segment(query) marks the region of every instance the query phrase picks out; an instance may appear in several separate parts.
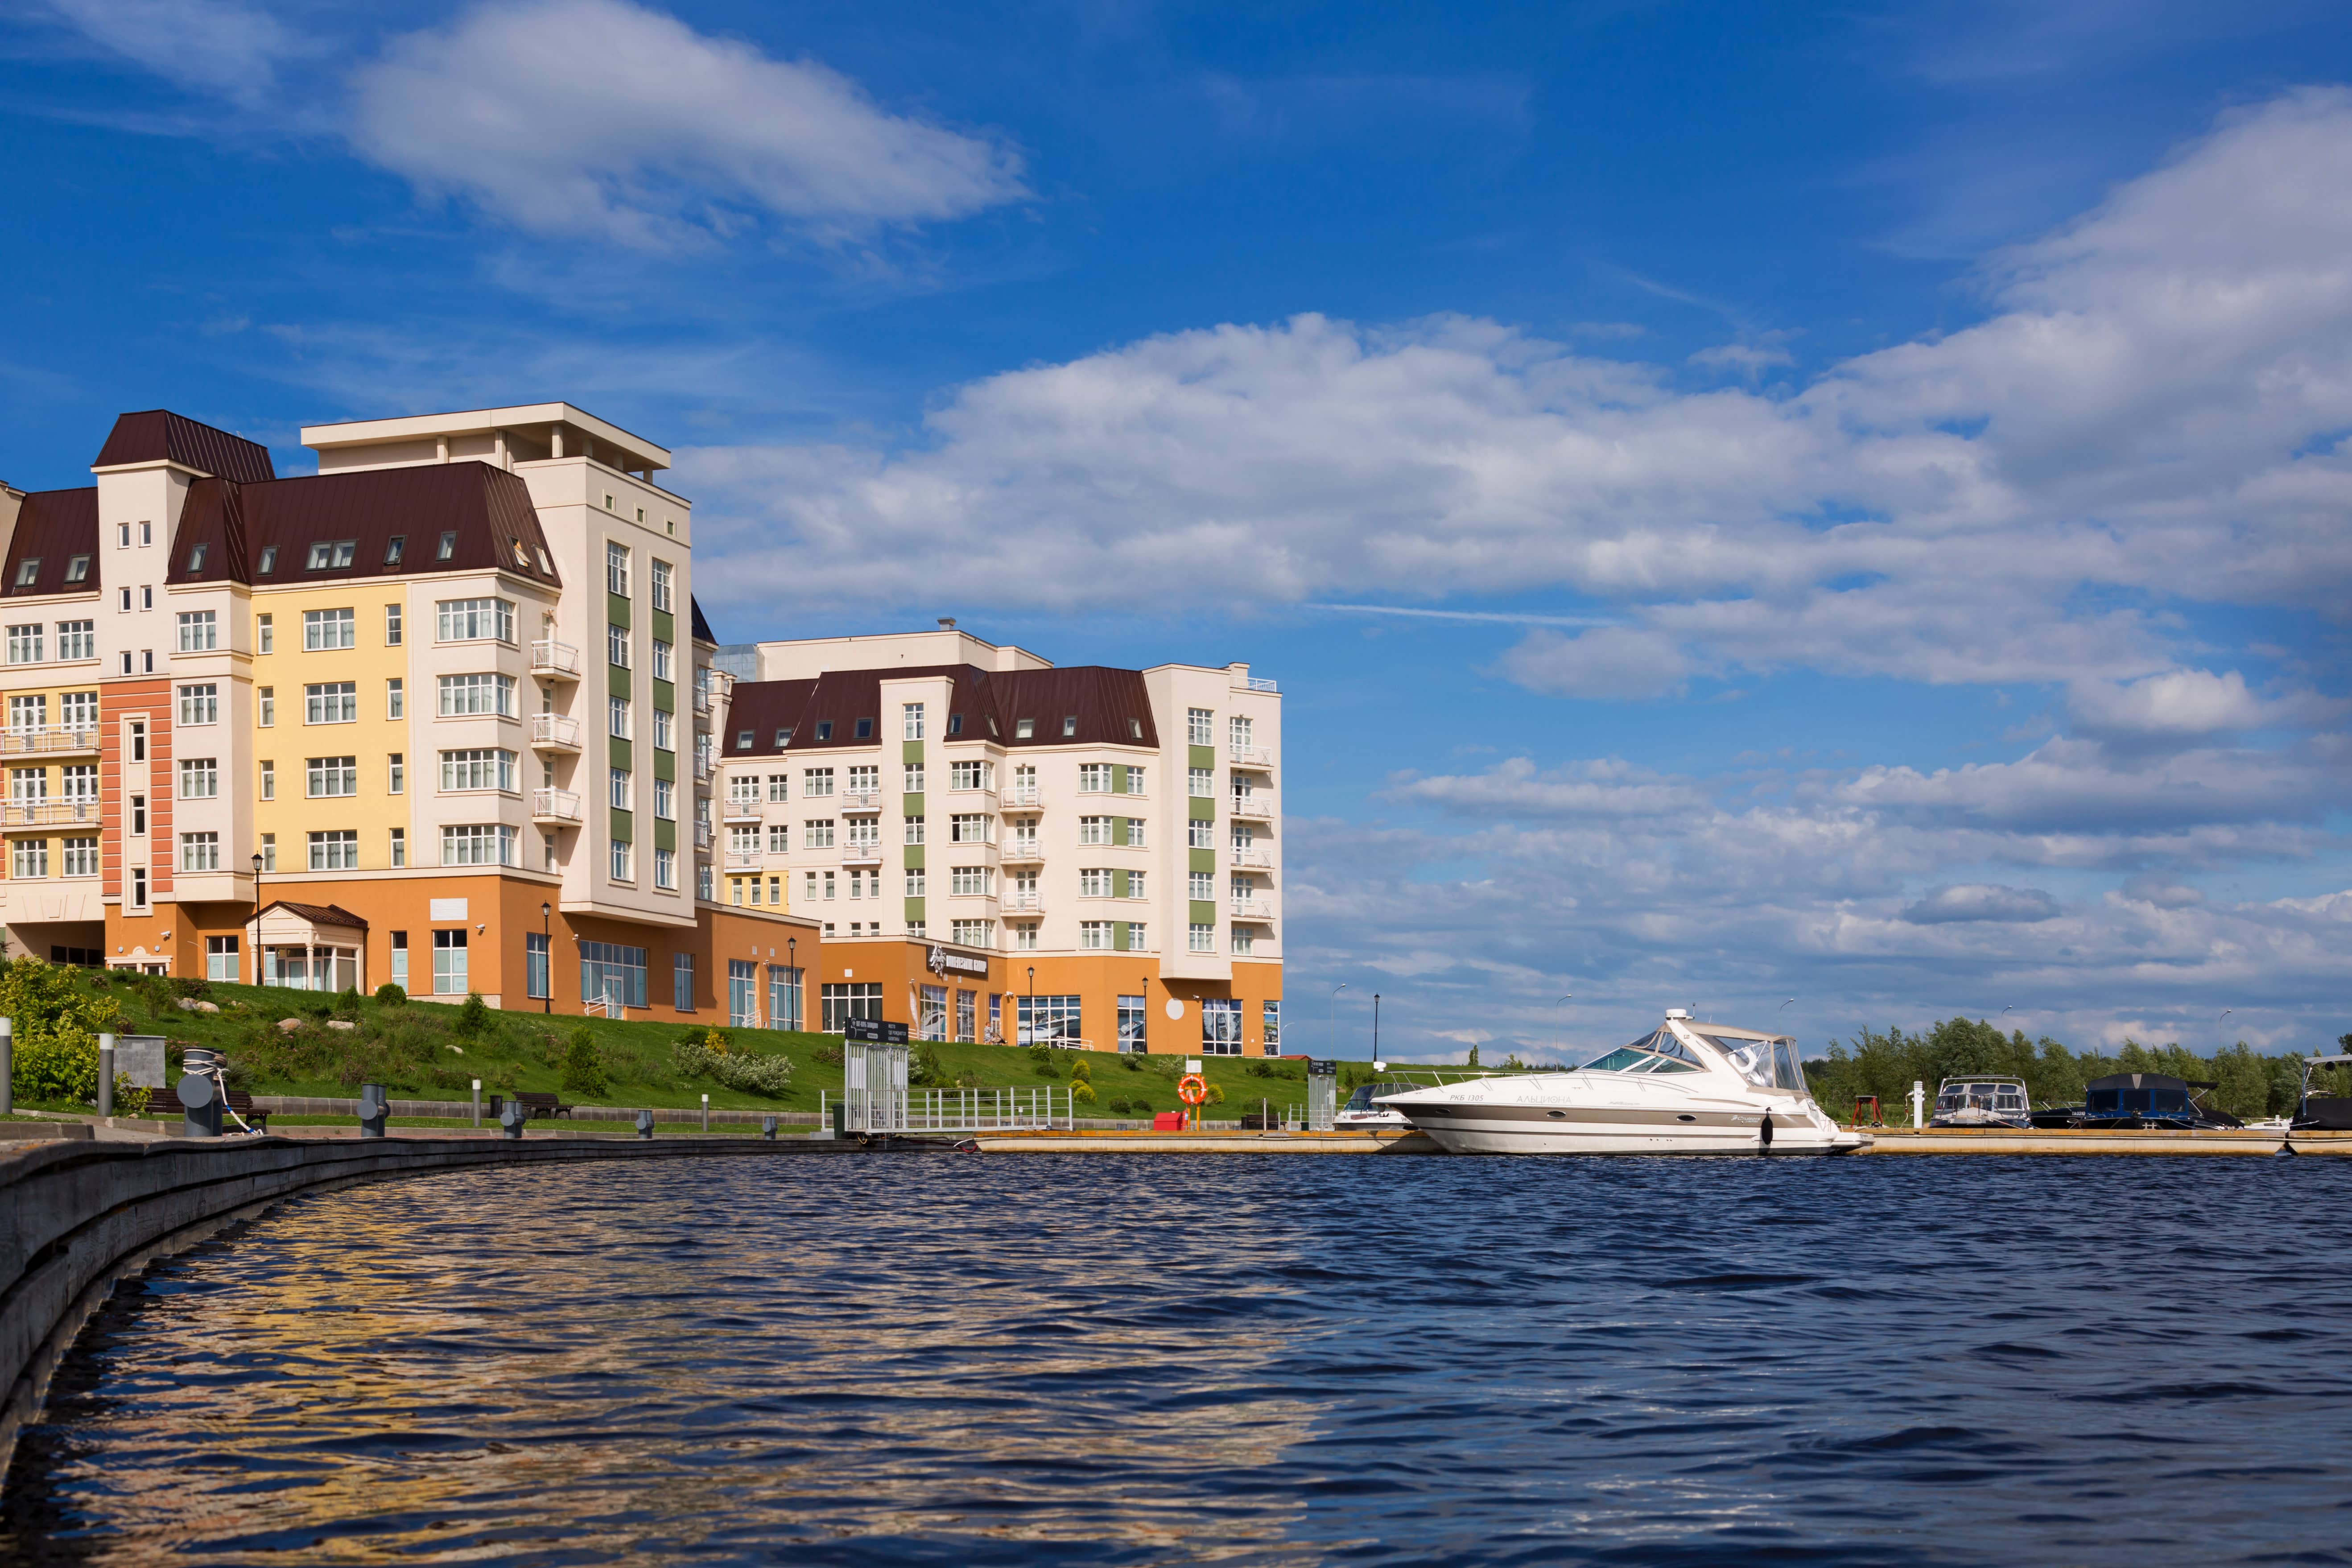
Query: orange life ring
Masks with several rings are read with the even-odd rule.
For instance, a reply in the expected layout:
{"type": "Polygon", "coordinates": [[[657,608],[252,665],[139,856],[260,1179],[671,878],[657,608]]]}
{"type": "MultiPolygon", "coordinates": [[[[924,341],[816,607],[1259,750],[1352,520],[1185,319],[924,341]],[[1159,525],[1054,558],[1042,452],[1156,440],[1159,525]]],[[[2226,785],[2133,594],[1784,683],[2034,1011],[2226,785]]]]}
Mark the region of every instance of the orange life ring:
{"type": "Polygon", "coordinates": [[[1179,1096],[1186,1104],[1197,1108],[1205,1100],[1208,1087],[1203,1078],[1197,1074],[1188,1074],[1180,1081],[1179,1096]]]}

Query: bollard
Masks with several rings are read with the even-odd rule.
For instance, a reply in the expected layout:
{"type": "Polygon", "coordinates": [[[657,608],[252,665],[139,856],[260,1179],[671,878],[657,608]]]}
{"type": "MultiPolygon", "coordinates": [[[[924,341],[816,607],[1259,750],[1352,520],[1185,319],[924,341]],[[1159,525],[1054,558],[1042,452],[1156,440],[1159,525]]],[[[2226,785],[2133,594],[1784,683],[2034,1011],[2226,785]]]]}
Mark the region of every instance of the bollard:
{"type": "Polygon", "coordinates": [[[360,1137],[364,1138],[383,1138],[386,1136],[385,1127],[388,1115],[388,1103],[383,1088],[374,1084],[362,1084],[358,1101],[357,1111],[360,1121],[360,1137]]]}
{"type": "Polygon", "coordinates": [[[102,1032],[99,1037],[99,1079],[97,1090],[97,1116],[101,1119],[110,1119],[113,1113],[113,1098],[116,1048],[114,1034],[102,1032]]]}
{"type": "Polygon", "coordinates": [[[215,1138],[221,1136],[222,1109],[219,1091],[209,1077],[189,1072],[176,1085],[176,1094],[184,1109],[183,1136],[192,1138],[215,1138]]]}
{"type": "Polygon", "coordinates": [[[708,1093],[701,1093],[701,1130],[707,1133],[709,1129],[709,1098],[708,1093]]]}
{"type": "Polygon", "coordinates": [[[481,1080],[478,1078],[471,1080],[472,1099],[472,1125],[477,1128],[480,1127],[482,1115],[481,1094],[481,1080]]]}
{"type": "Polygon", "coordinates": [[[762,1136],[768,1141],[775,1141],[778,1135],[778,1118],[772,1114],[765,1117],[762,1123],[762,1136]]]}
{"type": "Polygon", "coordinates": [[[641,1140],[651,1140],[654,1135],[655,1118],[649,1110],[640,1110],[635,1119],[636,1136],[641,1140]]]}
{"type": "Polygon", "coordinates": [[[507,1101],[499,1107],[499,1117],[502,1136],[508,1140],[518,1141],[523,1139],[525,1124],[528,1119],[528,1108],[516,1101],[507,1101]]]}
{"type": "Polygon", "coordinates": [[[13,1113],[13,1019],[0,1016],[0,1113],[13,1113]]]}
{"type": "Polygon", "coordinates": [[[1918,1130],[1924,1126],[1924,1106],[1925,1097],[1924,1083],[1916,1079],[1910,1091],[1914,1130],[1918,1130]]]}

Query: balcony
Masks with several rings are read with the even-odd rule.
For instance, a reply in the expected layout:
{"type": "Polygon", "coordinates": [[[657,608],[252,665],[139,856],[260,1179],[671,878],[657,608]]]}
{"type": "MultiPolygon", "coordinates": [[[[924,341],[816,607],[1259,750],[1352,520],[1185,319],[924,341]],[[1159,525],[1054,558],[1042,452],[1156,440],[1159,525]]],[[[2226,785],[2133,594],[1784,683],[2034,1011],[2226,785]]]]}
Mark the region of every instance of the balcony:
{"type": "Polygon", "coordinates": [[[10,799],[5,805],[5,818],[0,818],[0,825],[10,830],[27,827],[85,825],[96,829],[103,814],[100,802],[93,797],[75,796],[54,800],[45,798],[10,799]]]}
{"type": "Polygon", "coordinates": [[[1275,808],[1270,799],[1251,793],[1230,796],[1229,815],[1235,819],[1272,822],[1275,817],[1275,808]]]}
{"type": "Polygon", "coordinates": [[[534,822],[548,825],[577,825],[583,820],[582,797],[577,793],[555,789],[541,788],[531,791],[531,815],[534,822]]]}
{"type": "Polygon", "coordinates": [[[851,842],[844,846],[841,858],[844,865],[856,866],[880,865],[882,858],[882,850],[878,842],[851,842]]]}
{"type": "Polygon", "coordinates": [[[999,798],[1001,808],[1034,810],[1042,809],[1041,793],[1038,784],[1014,784],[1003,791],[999,798]]]}
{"type": "Polygon", "coordinates": [[[1016,838],[1008,842],[1003,848],[1000,858],[1004,863],[1041,863],[1044,858],[1038,842],[1033,838],[1016,838]]]}
{"type": "Polygon", "coordinates": [[[698,753],[694,760],[693,775],[695,782],[698,784],[707,784],[711,781],[713,774],[713,766],[709,757],[698,753]]]}
{"type": "Polygon", "coordinates": [[[712,824],[705,821],[697,821],[694,825],[694,844],[698,850],[709,850],[714,846],[714,829],[712,824]]]}
{"type": "Polygon", "coordinates": [[[1278,682],[1274,678],[1249,677],[1244,683],[1244,689],[1252,692],[1278,693],[1278,682]]]}
{"type": "Polygon", "coordinates": [[[729,799],[723,805],[723,819],[730,823],[760,823],[762,819],[762,805],[757,798],[750,799],[729,799]]]}
{"type": "Polygon", "coordinates": [[[575,646],[553,639],[538,639],[530,646],[530,673],[536,678],[578,680],[581,671],[580,649],[575,646]]]}
{"type": "Polygon", "coordinates": [[[28,727],[0,731],[0,754],[17,755],[57,755],[96,752],[100,748],[96,729],[57,727],[28,727]]]}
{"type": "Polygon", "coordinates": [[[1228,747],[1228,756],[1231,765],[1262,771],[1271,771],[1274,765],[1274,754],[1270,748],[1250,745],[1234,745],[1228,747]]]}
{"type": "Polygon", "coordinates": [[[882,804],[879,791],[852,791],[844,792],[836,797],[841,812],[879,812],[882,804]]]}
{"type": "Polygon", "coordinates": [[[1276,916],[1272,902],[1252,898],[1236,898],[1231,900],[1231,915],[1234,920],[1259,922],[1271,922],[1276,916]]]}
{"type": "Polygon", "coordinates": [[[1001,910],[1006,913],[1041,913],[1045,907],[1041,893],[1034,890],[1007,892],[1001,900],[1001,910]]]}
{"type": "Polygon", "coordinates": [[[581,728],[578,719],[550,712],[532,713],[530,744],[534,750],[577,753],[581,749],[581,728]]]}
{"type": "Polygon", "coordinates": [[[754,870],[761,868],[764,858],[760,851],[743,851],[730,848],[725,855],[725,865],[730,871],[754,870]]]}
{"type": "Polygon", "coordinates": [[[1229,851],[1229,864],[1235,868],[1274,869],[1275,865],[1274,853],[1269,849],[1251,848],[1234,848],[1229,851]]]}

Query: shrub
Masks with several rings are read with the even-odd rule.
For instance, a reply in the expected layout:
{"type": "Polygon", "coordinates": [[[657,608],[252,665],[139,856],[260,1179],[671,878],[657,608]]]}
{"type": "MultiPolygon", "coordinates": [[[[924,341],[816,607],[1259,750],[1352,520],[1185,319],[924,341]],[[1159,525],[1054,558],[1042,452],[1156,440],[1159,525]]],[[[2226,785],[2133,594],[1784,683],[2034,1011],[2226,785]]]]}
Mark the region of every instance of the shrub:
{"type": "Polygon", "coordinates": [[[1027,1053],[1033,1070],[1046,1078],[1059,1078],[1060,1067],[1053,1048],[1041,1042],[1027,1047],[1027,1053]]]}
{"type": "Polygon", "coordinates": [[[681,1040],[673,1048],[673,1060],[680,1077],[709,1078],[730,1089],[772,1098],[789,1092],[793,1065],[788,1058],[777,1056],[724,1054],[702,1043],[681,1040]]]}
{"type": "Polygon", "coordinates": [[[950,1087],[954,1081],[944,1064],[935,1044],[924,1041],[916,1047],[910,1065],[909,1084],[915,1087],[950,1087]]]}
{"type": "Polygon", "coordinates": [[[1095,1089],[1085,1078],[1076,1078],[1068,1093],[1073,1104],[1092,1104],[1097,1098],[1095,1089]]]}
{"type": "Polygon", "coordinates": [[[1222,1104],[1225,1099],[1222,1087],[1214,1083],[1209,1083],[1206,1087],[1205,1095],[1202,1103],[1206,1105],[1213,1104],[1222,1104]]]}
{"type": "Polygon", "coordinates": [[[1114,1114],[1126,1115],[1133,1109],[1131,1102],[1124,1097],[1115,1096],[1106,1102],[1106,1109],[1114,1114]]]}
{"type": "Polygon", "coordinates": [[[1139,1072],[1145,1069],[1144,1058],[1139,1055],[1123,1055],[1120,1058],[1120,1065],[1126,1070],[1132,1072],[1139,1072]]]}
{"type": "Polygon", "coordinates": [[[592,1033],[584,1026],[573,1030],[563,1053],[562,1084],[565,1089],[585,1096],[602,1096],[608,1093],[610,1086],[592,1033]]]}
{"type": "Polygon", "coordinates": [[[845,1062],[845,1050],[841,1045],[827,1045],[816,1047],[813,1053],[814,1060],[823,1064],[840,1068],[845,1062]]]}
{"type": "MultiPolygon", "coordinates": [[[[115,1007],[109,1002],[85,995],[76,984],[74,971],[22,955],[0,969],[0,1016],[14,1020],[13,1092],[26,1101],[95,1102],[98,1084],[97,1034],[117,1030],[115,1007]]],[[[169,989],[158,977],[154,978],[168,998],[169,989]]]]}
{"type": "Polygon", "coordinates": [[[211,994],[211,984],[207,978],[194,976],[171,977],[171,988],[177,997],[208,999],[211,994]]]}
{"type": "Polygon", "coordinates": [[[404,1005],[408,997],[404,989],[395,983],[386,982],[376,988],[373,994],[374,999],[380,1005],[389,1006],[404,1005]]]}
{"type": "Polygon", "coordinates": [[[357,1022],[361,1016],[362,1001],[359,992],[354,988],[348,988],[337,997],[331,1013],[334,1017],[347,1021],[357,1022]]]}
{"type": "Polygon", "coordinates": [[[1073,1081],[1091,1083],[1091,1065],[1082,1058],[1073,1061],[1070,1069],[1073,1081]]]}
{"type": "Polygon", "coordinates": [[[470,992],[456,1016],[455,1027],[461,1036],[471,1037],[478,1036],[490,1023],[490,1010],[479,994],[470,992]]]}

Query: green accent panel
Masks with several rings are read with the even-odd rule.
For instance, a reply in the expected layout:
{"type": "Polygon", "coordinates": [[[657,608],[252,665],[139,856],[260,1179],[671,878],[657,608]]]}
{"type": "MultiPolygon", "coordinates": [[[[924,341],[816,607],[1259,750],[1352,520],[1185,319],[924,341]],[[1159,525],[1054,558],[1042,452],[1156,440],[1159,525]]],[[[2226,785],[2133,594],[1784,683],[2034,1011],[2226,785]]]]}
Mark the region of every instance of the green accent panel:
{"type": "Polygon", "coordinates": [[[613,807],[610,811],[610,830],[612,838],[634,843],[634,812],[613,807]]]}
{"type": "Polygon", "coordinates": [[[655,778],[662,780],[667,780],[676,783],[677,775],[676,752],[656,749],[653,752],[655,778]]]}
{"type": "Polygon", "coordinates": [[[1214,900],[1189,900],[1190,912],[1188,917],[1191,924],[1213,924],[1216,917],[1216,905],[1214,900]]]}
{"type": "Polygon", "coordinates": [[[630,602],[628,598],[614,594],[607,591],[608,616],[609,622],[626,627],[632,626],[630,602]]]}
{"type": "Polygon", "coordinates": [[[902,763],[908,764],[921,764],[924,761],[924,742],[920,741],[903,741],[902,745],[902,763]]]}
{"type": "Polygon", "coordinates": [[[1129,794],[1129,767],[1123,764],[1112,764],[1112,789],[1115,794],[1129,794]]]}
{"type": "MultiPolygon", "coordinates": [[[[1130,927],[1128,921],[1121,921],[1113,922],[1113,931],[1114,951],[1128,952],[1130,947],[1130,927]]],[[[1120,879],[1124,880],[1124,872],[1120,879]]]]}
{"type": "Polygon", "coordinates": [[[633,768],[633,744],[630,741],[608,736],[608,758],[610,766],[629,769],[633,768]]]}
{"type": "Polygon", "coordinates": [[[903,862],[906,868],[911,870],[919,870],[927,869],[925,858],[925,846],[908,846],[903,847],[903,862]]]}
{"type": "Polygon", "coordinates": [[[677,824],[673,821],[656,818],[655,824],[655,848],[675,852],[677,847],[677,824]]]}
{"type": "MultiPolygon", "coordinates": [[[[1112,841],[1115,846],[1126,847],[1129,844],[1128,819],[1124,817],[1112,817],[1111,821],[1112,828],[1112,841]]],[[[1120,875],[1122,882],[1125,875],[1123,871],[1120,875]]],[[[1124,896],[1123,886],[1121,895],[1124,896]]]]}
{"type": "Polygon", "coordinates": [[[921,921],[927,920],[926,910],[926,900],[922,898],[908,898],[904,900],[905,910],[904,918],[909,921],[921,921]]]}
{"type": "MultiPolygon", "coordinates": [[[[1131,873],[1126,869],[1115,869],[1114,874],[1114,896],[1123,899],[1130,897],[1129,881],[1131,873]]],[[[1125,922],[1119,922],[1123,931],[1125,922]]]]}
{"type": "Polygon", "coordinates": [[[1216,816],[1214,798],[1188,797],[1188,819],[1213,821],[1216,816]]]}
{"type": "Polygon", "coordinates": [[[925,794],[918,792],[905,795],[902,798],[902,816],[927,816],[925,805],[925,794]]]}
{"type": "Polygon", "coordinates": [[[672,612],[656,609],[651,612],[651,631],[654,637],[676,645],[676,619],[672,612]]]}
{"type": "Polygon", "coordinates": [[[1189,850],[1190,862],[1188,871],[1214,874],[1216,868],[1214,849],[1196,849],[1189,850]]]}
{"type": "Polygon", "coordinates": [[[1216,765],[1214,747],[1192,745],[1188,747],[1188,768],[1197,769],[1205,768],[1213,770],[1216,765]]]}
{"type": "Polygon", "coordinates": [[[627,699],[633,697],[633,671],[624,667],[608,665],[608,693],[627,699]]]}
{"type": "Polygon", "coordinates": [[[652,681],[652,704],[656,709],[675,714],[677,710],[676,690],[674,682],[656,679],[652,681]]]}

